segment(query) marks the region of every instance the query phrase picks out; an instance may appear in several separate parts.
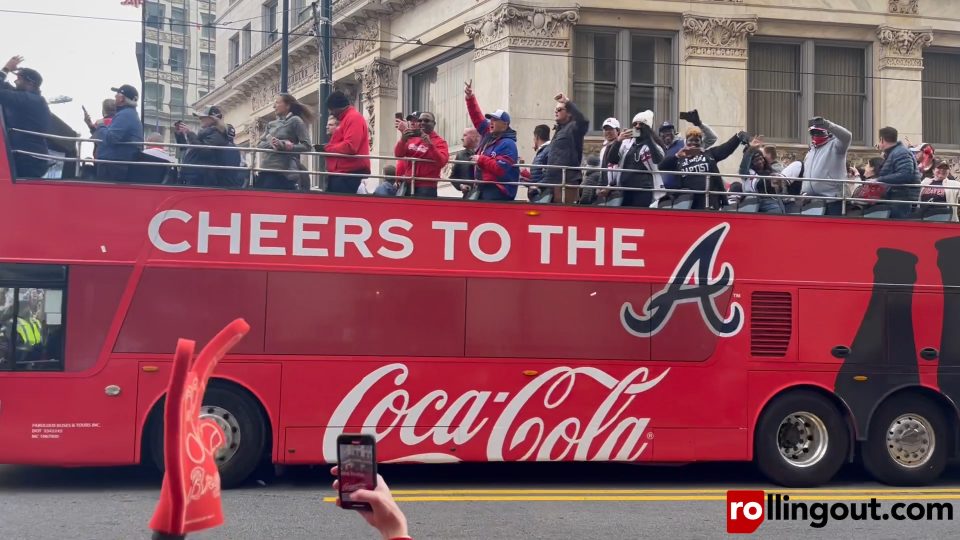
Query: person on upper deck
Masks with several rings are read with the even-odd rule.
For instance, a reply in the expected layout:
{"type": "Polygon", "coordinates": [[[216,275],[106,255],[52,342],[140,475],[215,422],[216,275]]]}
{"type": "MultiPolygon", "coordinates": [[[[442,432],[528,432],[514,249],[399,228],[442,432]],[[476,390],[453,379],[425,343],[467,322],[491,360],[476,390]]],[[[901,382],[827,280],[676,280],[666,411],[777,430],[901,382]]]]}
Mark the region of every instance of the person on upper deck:
{"type": "MultiPolygon", "coordinates": [[[[739,169],[739,174],[743,176],[741,185],[743,193],[754,193],[766,195],[781,195],[786,194],[786,182],[776,179],[757,177],[765,177],[782,176],[776,172],[761,149],[763,144],[761,138],[755,137],[744,152],[739,169]]],[[[783,199],[778,197],[761,197],[759,199],[759,212],[784,214],[785,210],[783,199]]],[[[733,186],[730,191],[734,191],[733,186]]]]}
{"type": "Polygon", "coordinates": [[[619,166],[617,186],[628,188],[638,188],[623,190],[622,194],[614,193],[607,200],[622,198],[621,206],[650,207],[654,199],[654,190],[658,184],[657,176],[658,166],[664,158],[662,142],[654,133],[651,126],[655,114],[649,110],[636,114],[632,121],[633,129],[622,131],[609,151],[608,164],[619,166]]]}
{"type": "MultiPolygon", "coordinates": [[[[951,206],[952,221],[958,221],[957,205],[960,194],[960,183],[950,176],[950,166],[948,162],[944,161],[940,161],[933,168],[933,177],[921,180],[924,187],[920,190],[919,202],[949,203],[951,206]]],[[[921,210],[925,209],[921,206],[921,210]]]]}
{"type": "MultiPolygon", "coordinates": [[[[801,189],[801,195],[825,197],[840,197],[843,189],[843,182],[827,182],[822,180],[836,180],[841,181],[847,179],[847,153],[852,140],[852,133],[844,127],[818,116],[809,121],[809,133],[811,137],[811,146],[804,159],[803,172],[804,180],[801,189]]],[[[825,201],[825,215],[841,215],[843,204],[839,199],[834,201],[825,201]]]]}
{"type": "MultiPolygon", "coordinates": [[[[673,156],[684,147],[685,141],[677,137],[677,133],[674,125],[667,120],[659,127],[659,136],[664,146],[664,157],[673,156]]],[[[701,121],[698,110],[694,110],[680,113],[680,119],[688,122],[701,129],[703,135],[702,148],[706,150],[713,146],[718,140],[718,136],[711,127],[701,121]]],[[[677,181],[674,175],[663,174],[659,176],[660,182],[676,185],[677,181]]],[[[654,196],[655,202],[665,194],[661,191],[655,191],[654,196]]],[[[663,188],[659,184],[656,189],[663,188]]]]}
{"type": "MultiPolygon", "coordinates": [[[[885,155],[885,160],[878,174],[876,181],[890,186],[886,195],[886,200],[897,201],[917,201],[920,191],[920,187],[910,187],[909,184],[920,184],[921,174],[915,156],[903,143],[898,140],[899,133],[895,128],[887,126],[879,130],[879,146],[885,155]]],[[[896,219],[909,217],[912,211],[912,204],[894,203],[891,207],[890,217],[896,219]]]]}
{"type": "MultiPolygon", "coordinates": [[[[102,101],[102,118],[94,122],[88,113],[84,109],[84,121],[90,131],[91,138],[97,140],[102,140],[102,133],[111,123],[117,111],[116,101],[113,97],[102,101]]],[[[93,155],[94,159],[99,159],[99,145],[94,143],[93,155]]]]}
{"type": "MultiPolygon", "coordinates": [[[[583,159],[583,144],[590,122],[569,98],[561,92],[553,97],[556,102],[555,111],[556,124],[546,164],[554,166],[580,167],[583,159]]],[[[553,202],[574,203],[577,199],[578,188],[574,187],[582,183],[583,171],[568,168],[565,173],[562,168],[549,168],[544,170],[543,179],[544,184],[553,184],[553,202]],[[565,189],[559,186],[565,182],[565,189]],[[561,196],[562,191],[567,192],[561,196]]]]}
{"type": "MultiPolygon", "coordinates": [[[[277,96],[274,106],[277,118],[268,124],[264,135],[258,144],[258,148],[275,150],[274,152],[260,153],[261,168],[274,170],[259,172],[256,184],[260,188],[272,189],[299,190],[300,152],[309,152],[311,147],[310,134],[306,123],[314,120],[313,111],[290,94],[281,93],[277,96]]],[[[352,191],[356,193],[356,185],[352,191]]]]}
{"type": "MultiPolygon", "coordinates": [[[[19,64],[23,61],[23,57],[15,56],[9,60],[0,72],[0,106],[2,106],[7,138],[11,149],[45,155],[49,153],[46,139],[39,136],[16,132],[14,129],[44,133],[50,132],[51,117],[48,105],[39,90],[43,79],[37,71],[29,68],[19,68],[19,64]],[[6,76],[10,73],[14,73],[18,76],[13,85],[6,81],[6,76]]],[[[48,160],[23,154],[16,153],[10,156],[13,162],[16,176],[28,178],[41,178],[46,172],[50,164],[48,160]]]]}
{"type": "MultiPolygon", "coordinates": [[[[693,126],[686,131],[685,147],[674,155],[664,158],[658,167],[662,171],[677,171],[681,174],[674,175],[669,184],[665,179],[665,187],[669,189],[685,189],[703,193],[708,183],[710,191],[724,192],[725,188],[717,163],[727,158],[742,144],[748,145],[751,137],[745,131],[740,131],[723,144],[704,150],[702,146],[704,134],[700,128],[693,126]],[[683,174],[686,173],[713,173],[709,176],[701,174],[683,174]]],[[[708,201],[704,194],[695,194],[692,209],[716,208],[726,205],[727,197],[712,193],[708,201]]]]}
{"type": "Polygon", "coordinates": [[[476,176],[475,165],[470,162],[471,156],[475,154],[478,148],[481,138],[479,132],[473,127],[466,127],[462,134],[461,141],[463,148],[454,156],[454,160],[461,163],[454,163],[451,169],[450,175],[451,185],[463,194],[463,198],[468,198],[475,186],[471,183],[464,183],[454,181],[456,180],[474,180],[476,176]]]}
{"type": "MultiPolygon", "coordinates": [[[[199,114],[194,111],[193,115],[199,117],[202,129],[195,133],[184,123],[177,122],[175,136],[178,144],[186,144],[211,147],[209,148],[189,148],[184,152],[181,164],[187,165],[196,165],[215,166],[226,165],[227,149],[231,144],[221,110],[216,106],[209,106],[199,114]]],[[[206,168],[181,167],[180,179],[185,185],[202,186],[220,186],[222,173],[229,172],[232,176],[234,171],[223,171],[206,168]]]]}
{"type": "Polygon", "coordinates": [[[514,200],[518,190],[519,170],[515,165],[518,161],[518,151],[516,143],[516,132],[510,126],[510,117],[507,112],[499,109],[493,113],[484,114],[481,109],[473,92],[472,81],[465,84],[465,99],[470,118],[482,138],[478,152],[470,158],[476,164],[477,180],[484,182],[479,185],[479,200],[514,200]]]}
{"type": "Polygon", "coordinates": [[[553,190],[549,188],[542,188],[537,185],[544,182],[546,169],[537,165],[547,165],[551,147],[550,132],[550,128],[545,124],[540,124],[534,127],[534,142],[533,146],[535,154],[529,169],[529,179],[530,183],[528,186],[527,197],[530,202],[549,203],[553,200],[553,190]]]}
{"type": "Polygon", "coordinates": [[[331,174],[327,178],[326,192],[356,194],[364,178],[358,175],[371,175],[370,152],[370,138],[368,125],[362,114],[351,105],[346,95],[340,91],[333,91],[327,99],[327,104],[330,114],[336,117],[340,123],[326,145],[314,145],[317,151],[357,157],[344,157],[330,156],[326,157],[327,171],[331,174]],[[344,176],[347,174],[359,176],[344,176]]]}
{"type": "MultiPolygon", "coordinates": [[[[143,148],[135,143],[143,143],[143,127],[136,109],[139,97],[138,91],[132,85],[122,85],[111,89],[115,94],[116,112],[110,125],[100,132],[101,141],[98,159],[106,161],[136,161],[143,148]]],[[[126,164],[105,163],[101,162],[97,166],[97,176],[98,180],[117,181],[137,180],[129,176],[130,166],[126,164]]]]}
{"type": "Polygon", "coordinates": [[[419,119],[419,128],[405,130],[401,138],[396,144],[394,150],[394,156],[421,159],[427,161],[416,161],[410,169],[410,177],[412,181],[412,195],[423,197],[437,197],[437,182],[444,167],[449,160],[449,150],[448,143],[435,131],[436,119],[432,112],[421,112],[419,119]]]}

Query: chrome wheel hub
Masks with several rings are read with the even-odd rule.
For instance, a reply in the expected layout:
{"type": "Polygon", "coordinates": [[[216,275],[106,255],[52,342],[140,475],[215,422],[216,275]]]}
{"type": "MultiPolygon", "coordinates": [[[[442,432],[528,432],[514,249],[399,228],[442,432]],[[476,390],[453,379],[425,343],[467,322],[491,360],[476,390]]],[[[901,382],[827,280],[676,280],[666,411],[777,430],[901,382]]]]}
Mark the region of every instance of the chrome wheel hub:
{"type": "Polygon", "coordinates": [[[795,412],[785,417],[781,422],[778,430],[777,441],[779,451],[782,458],[793,466],[800,467],[808,467],[816,464],[822,459],[828,449],[828,431],[822,420],[817,416],[808,412],[795,412]]]}
{"type": "Polygon", "coordinates": [[[227,410],[217,406],[204,405],[201,408],[200,418],[211,420],[218,424],[223,431],[225,436],[224,444],[218,450],[214,457],[219,467],[228,461],[237,453],[241,439],[241,434],[239,424],[235,416],[227,410]]]}
{"type": "Polygon", "coordinates": [[[935,447],[935,434],[932,426],[928,420],[921,416],[914,414],[903,414],[895,419],[887,429],[886,439],[887,449],[891,457],[898,465],[908,468],[916,468],[925,465],[932,457],[935,447]]]}

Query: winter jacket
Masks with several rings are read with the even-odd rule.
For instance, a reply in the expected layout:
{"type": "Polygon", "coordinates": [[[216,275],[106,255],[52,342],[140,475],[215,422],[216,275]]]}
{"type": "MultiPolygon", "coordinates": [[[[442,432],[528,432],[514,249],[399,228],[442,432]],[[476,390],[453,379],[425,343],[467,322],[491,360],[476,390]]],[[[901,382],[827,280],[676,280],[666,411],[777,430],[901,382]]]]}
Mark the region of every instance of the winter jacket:
{"type": "Polygon", "coordinates": [[[623,191],[623,206],[650,206],[653,200],[653,190],[656,186],[655,174],[658,170],[658,165],[664,158],[664,150],[649,137],[640,137],[615,142],[609,152],[609,164],[619,165],[619,183],[620,187],[637,188],[644,188],[644,191],[628,190],[623,191]]]}
{"type": "MultiPolygon", "coordinates": [[[[551,145],[547,160],[548,165],[580,167],[583,157],[583,144],[584,138],[589,128],[589,121],[571,100],[566,103],[567,110],[572,117],[565,125],[555,127],[556,133],[551,141],[551,145]]],[[[562,169],[544,169],[543,182],[560,185],[563,181],[564,175],[562,169]]],[[[569,169],[566,173],[566,183],[579,183],[583,171],[569,169]]]]}
{"type": "Polygon", "coordinates": [[[416,158],[430,160],[426,162],[411,162],[412,166],[409,175],[417,178],[414,185],[418,187],[427,187],[436,188],[437,181],[421,180],[421,178],[430,178],[439,179],[443,168],[449,160],[449,150],[447,142],[434,131],[429,134],[425,133],[418,137],[411,137],[406,140],[401,139],[397,141],[394,150],[394,156],[401,157],[416,158]],[[431,144],[423,144],[424,137],[428,137],[431,144]]]}
{"type": "Polygon", "coordinates": [[[508,182],[516,183],[519,179],[519,169],[514,166],[518,160],[518,152],[516,142],[516,133],[511,127],[501,134],[492,134],[491,129],[491,122],[484,117],[475,96],[466,97],[467,109],[472,122],[482,138],[478,152],[479,157],[477,163],[477,179],[486,182],[480,185],[480,200],[515,200],[518,186],[514,184],[502,184],[508,182]]]}
{"type": "Polygon", "coordinates": [[[353,173],[370,171],[371,166],[369,157],[370,143],[369,129],[363,115],[352,106],[348,106],[339,119],[339,124],[325,147],[325,152],[359,156],[364,156],[357,158],[326,157],[327,170],[332,173],[353,173]]]}
{"type": "Polygon", "coordinates": [[[132,143],[143,143],[143,127],[135,106],[126,105],[119,108],[114,116],[110,125],[100,132],[102,142],[98,148],[98,159],[114,161],[135,161],[138,155],[144,147],[132,143]]]}
{"type": "MultiPolygon", "coordinates": [[[[833,135],[828,141],[819,147],[812,145],[804,160],[804,178],[812,178],[842,180],[847,180],[847,154],[852,138],[851,132],[839,125],[826,121],[825,126],[826,130],[833,135]]],[[[812,181],[805,180],[801,189],[802,193],[820,196],[840,196],[843,183],[812,181]]]]}
{"type": "Polygon", "coordinates": [[[532,166],[530,169],[530,183],[540,183],[544,181],[545,173],[547,169],[544,168],[532,167],[538,165],[547,165],[549,156],[551,141],[547,141],[538,148],[532,162],[532,166]]]}
{"type": "MultiPolygon", "coordinates": [[[[450,178],[452,186],[459,191],[464,184],[452,180],[458,179],[463,180],[473,180],[476,176],[475,166],[470,163],[454,163],[451,169],[450,178]]],[[[469,162],[476,151],[466,148],[459,151],[454,157],[454,161],[469,162]]],[[[467,184],[472,190],[474,186],[473,184],[467,184]]],[[[465,192],[464,197],[469,195],[465,192]]]]}
{"type": "MultiPolygon", "coordinates": [[[[185,134],[177,132],[175,136],[178,144],[203,145],[211,148],[189,148],[184,152],[181,163],[187,165],[220,166],[225,159],[222,155],[227,152],[218,148],[225,148],[229,145],[225,124],[221,120],[216,124],[202,128],[197,132],[189,131],[185,134]]],[[[213,169],[186,167],[182,167],[180,177],[183,183],[189,185],[205,185],[209,186],[218,185],[218,179],[221,171],[213,169]]]]}
{"type": "Polygon", "coordinates": [[[894,200],[915,201],[919,196],[921,188],[902,186],[906,184],[920,184],[921,175],[914,155],[901,142],[897,142],[895,146],[891,147],[886,153],[886,157],[875,181],[891,185],[887,195],[887,199],[894,200]]]}
{"type": "MultiPolygon", "coordinates": [[[[682,174],[672,176],[672,182],[668,184],[665,178],[665,187],[669,189],[686,189],[704,192],[709,177],[710,191],[725,191],[723,181],[719,174],[717,163],[729,157],[740,145],[740,138],[735,135],[721,145],[707,149],[695,156],[679,158],[676,154],[665,158],[658,167],[662,171],[677,171],[682,174]],[[691,175],[683,174],[684,172],[714,173],[714,176],[691,175]]],[[[709,204],[704,195],[694,195],[693,209],[702,209],[707,207],[716,208],[725,204],[726,199],[718,195],[711,195],[709,204]]]]}
{"type": "MultiPolygon", "coordinates": [[[[742,182],[743,192],[747,193],[770,194],[782,194],[784,190],[776,188],[771,180],[767,179],[756,178],[756,176],[782,176],[773,170],[758,172],[752,169],[752,162],[753,158],[757,152],[745,151],[739,169],[739,174],[743,177],[742,182]]],[[[759,197],[759,211],[770,213],[784,213],[785,210],[783,200],[777,197],[759,197]]]]}
{"type": "MultiPolygon", "coordinates": [[[[709,125],[702,123],[698,126],[703,133],[702,148],[707,149],[713,146],[717,142],[718,137],[714,130],[709,125]]],[[[685,145],[684,139],[678,135],[670,146],[664,149],[665,157],[673,156],[682,149],[685,145]]],[[[662,175],[664,183],[676,184],[677,180],[671,175],[662,175]]]]}
{"type": "Polygon", "coordinates": [[[297,170],[300,157],[299,153],[311,151],[311,141],[308,129],[304,120],[290,112],[285,117],[276,119],[268,124],[264,136],[258,144],[258,148],[273,149],[270,143],[273,137],[285,141],[293,142],[293,147],[292,151],[271,152],[261,153],[260,158],[261,168],[280,170],[297,170]]]}
{"type": "Polygon", "coordinates": [[[18,90],[5,80],[5,73],[0,72],[0,104],[3,108],[4,121],[7,131],[7,137],[11,149],[32,152],[39,154],[48,154],[47,140],[42,137],[10,131],[16,129],[46,133],[50,133],[50,112],[45,99],[38,93],[18,90]]]}
{"type": "MultiPolygon", "coordinates": [[[[923,202],[932,201],[945,202],[951,204],[952,217],[952,221],[958,221],[957,205],[960,198],[960,182],[949,178],[939,182],[932,178],[924,178],[921,183],[926,187],[920,189],[919,201],[923,202]]],[[[922,210],[932,209],[932,206],[921,206],[922,210]]]]}

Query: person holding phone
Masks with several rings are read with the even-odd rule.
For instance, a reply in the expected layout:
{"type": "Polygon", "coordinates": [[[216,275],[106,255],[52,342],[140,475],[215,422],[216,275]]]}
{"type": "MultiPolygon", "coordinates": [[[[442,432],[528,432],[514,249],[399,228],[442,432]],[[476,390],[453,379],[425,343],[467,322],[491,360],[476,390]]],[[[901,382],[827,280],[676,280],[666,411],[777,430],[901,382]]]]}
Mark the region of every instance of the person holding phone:
{"type": "Polygon", "coordinates": [[[447,142],[435,132],[436,120],[432,112],[421,112],[419,119],[419,129],[407,129],[395,146],[394,155],[399,158],[414,158],[423,159],[429,161],[414,162],[410,169],[410,177],[414,178],[412,185],[414,196],[437,198],[437,183],[443,168],[449,160],[449,148],[447,142]]]}
{"type": "MultiPolygon", "coordinates": [[[[356,510],[368,524],[379,532],[384,540],[414,540],[410,536],[406,517],[394,499],[390,490],[382,476],[377,474],[377,480],[375,489],[360,489],[352,492],[351,498],[355,501],[364,503],[369,505],[369,509],[356,510]]],[[[339,478],[333,482],[332,486],[335,491],[340,492],[339,466],[334,466],[330,471],[333,476],[339,478]]],[[[340,498],[338,496],[336,504],[343,508],[340,498]]]]}
{"type": "MultiPolygon", "coordinates": [[[[104,130],[110,126],[117,111],[116,100],[112,98],[103,100],[101,110],[102,118],[94,122],[85,107],[82,107],[84,115],[84,121],[90,131],[91,138],[97,140],[102,140],[102,134],[104,130]]],[[[100,147],[100,143],[94,143],[93,154],[94,159],[100,159],[99,151],[100,147]]],[[[96,164],[93,165],[94,171],[96,170],[96,164]]]]}

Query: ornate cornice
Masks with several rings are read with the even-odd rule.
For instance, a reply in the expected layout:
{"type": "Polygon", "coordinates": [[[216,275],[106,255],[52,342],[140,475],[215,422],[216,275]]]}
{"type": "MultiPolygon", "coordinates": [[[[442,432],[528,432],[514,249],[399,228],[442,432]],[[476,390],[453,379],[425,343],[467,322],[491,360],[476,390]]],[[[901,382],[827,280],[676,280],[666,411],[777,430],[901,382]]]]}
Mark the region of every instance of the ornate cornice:
{"type": "Polygon", "coordinates": [[[370,149],[373,149],[376,126],[376,110],[375,99],[382,97],[396,98],[399,84],[399,66],[394,62],[381,58],[376,58],[364,67],[355,70],[355,77],[360,84],[364,100],[364,107],[367,113],[368,125],[370,136],[370,149]]]}
{"type": "Polygon", "coordinates": [[[333,40],[332,54],[334,70],[342,69],[361,57],[371,53],[381,46],[379,42],[381,34],[378,22],[374,20],[372,24],[365,24],[350,28],[344,35],[348,37],[333,40]]]}
{"type": "Polygon", "coordinates": [[[476,50],[474,54],[475,60],[503,50],[516,48],[560,50],[569,50],[571,29],[579,20],[579,7],[567,8],[543,8],[507,3],[500,6],[483,16],[468,22],[464,27],[465,34],[474,39],[476,50]]]}
{"type": "Polygon", "coordinates": [[[877,37],[881,47],[881,52],[879,64],[881,69],[887,68],[923,69],[922,53],[923,49],[931,45],[933,38],[932,30],[917,30],[893,28],[888,26],[882,26],[877,29],[877,37]]]}
{"type": "Polygon", "coordinates": [[[888,0],[888,12],[895,14],[911,14],[915,15],[919,13],[919,0],[888,0]]]}
{"type": "Polygon", "coordinates": [[[758,21],[756,16],[722,18],[688,13],[684,13],[682,22],[682,26],[686,41],[686,57],[736,58],[745,60],[747,56],[747,39],[758,31],[758,21]]]}

